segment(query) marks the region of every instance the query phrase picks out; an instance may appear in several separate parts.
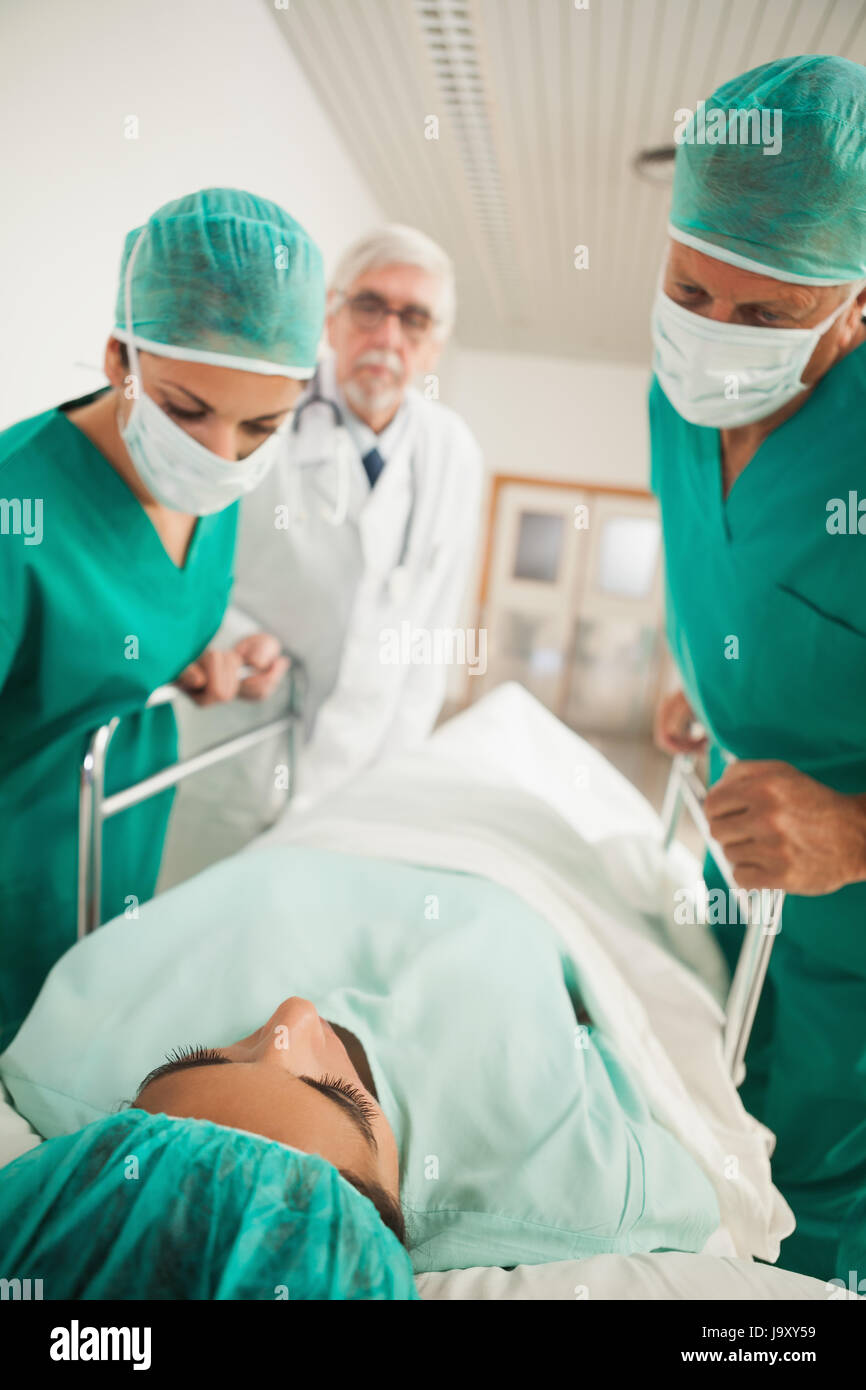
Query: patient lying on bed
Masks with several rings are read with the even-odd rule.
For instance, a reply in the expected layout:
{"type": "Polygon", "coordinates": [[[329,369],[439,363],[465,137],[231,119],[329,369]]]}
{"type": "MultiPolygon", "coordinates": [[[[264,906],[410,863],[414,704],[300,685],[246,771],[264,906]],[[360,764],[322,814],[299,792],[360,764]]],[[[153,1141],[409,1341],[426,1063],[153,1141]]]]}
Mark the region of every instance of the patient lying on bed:
{"type": "Polygon", "coordinates": [[[43,1134],[66,1133],[134,1098],[136,1110],[209,1121],[320,1155],[366,1196],[407,1247],[416,1272],[488,1265],[504,1266],[665,1249],[699,1252],[720,1223],[714,1184],[693,1157],[651,1113],[641,1085],[607,1036],[582,1013],[576,966],[550,924],[514,892],[474,874],[301,847],[272,846],[238,854],[141,908],[141,922],[115,921],[66,954],[2,1062],[2,1075],[21,1110],[43,1134]]]}
{"type": "MultiPolygon", "coordinates": [[[[181,1048],[146,1076],[134,1101],[136,1109],[209,1120],[321,1155],[376,1206],[383,1221],[405,1245],[407,1237],[399,1197],[399,1157],[396,1139],[380,1106],[372,1072],[361,1042],[347,1029],[320,1017],[311,1001],[293,997],[284,1001],[262,1027],[234,1044],[216,1049],[195,1045],[181,1048]]],[[[589,1024],[589,1015],[581,1008],[577,1018],[589,1024]]]]}

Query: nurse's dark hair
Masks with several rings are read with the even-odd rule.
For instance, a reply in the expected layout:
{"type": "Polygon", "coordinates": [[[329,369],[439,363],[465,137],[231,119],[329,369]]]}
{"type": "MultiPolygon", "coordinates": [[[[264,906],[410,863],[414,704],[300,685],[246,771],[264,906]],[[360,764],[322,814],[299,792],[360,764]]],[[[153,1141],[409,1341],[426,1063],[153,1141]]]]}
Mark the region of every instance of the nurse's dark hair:
{"type": "Polygon", "coordinates": [[[379,1184],[367,1182],[349,1170],[338,1170],[343,1178],[365,1197],[372,1202],[384,1224],[390,1229],[403,1246],[407,1248],[407,1237],[405,1221],[400,1204],[379,1184]]]}

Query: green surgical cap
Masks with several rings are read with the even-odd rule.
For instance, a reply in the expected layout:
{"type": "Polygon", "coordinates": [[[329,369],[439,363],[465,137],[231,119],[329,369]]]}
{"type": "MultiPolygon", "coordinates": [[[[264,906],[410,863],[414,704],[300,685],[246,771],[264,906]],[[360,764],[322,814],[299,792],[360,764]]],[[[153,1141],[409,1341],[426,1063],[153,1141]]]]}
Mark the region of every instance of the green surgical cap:
{"type": "Polygon", "coordinates": [[[324,318],[325,288],[321,252],[303,228],[278,205],[235,189],[206,189],[168,203],[126,236],[116,306],[115,336],[128,343],[130,334],[138,348],[171,357],[302,379],[312,376],[324,318]],[[127,273],[132,259],[129,281],[131,322],[127,324],[126,299],[127,273]]]}
{"type": "Polygon", "coordinates": [[[795,282],[821,284],[851,282],[866,277],[866,67],[842,58],[812,55],[784,59],[758,67],[722,85],[688,123],[676,156],[670,232],[673,237],[720,260],[795,282]],[[780,140],[778,153],[764,152],[773,148],[774,129],[780,140]],[[708,136],[723,133],[726,143],[711,143],[708,136]],[[712,112],[727,112],[724,125],[712,112]],[[758,115],[764,124],[758,136],[758,115]]]}
{"type": "Polygon", "coordinates": [[[50,1139],[0,1170],[0,1268],[5,1279],[41,1279],[43,1299],[278,1300],[415,1300],[417,1296],[409,1256],[373,1206],[324,1159],[257,1136],[201,1120],[176,1119],[132,1109],[95,1122],[71,1135],[50,1139]]]}

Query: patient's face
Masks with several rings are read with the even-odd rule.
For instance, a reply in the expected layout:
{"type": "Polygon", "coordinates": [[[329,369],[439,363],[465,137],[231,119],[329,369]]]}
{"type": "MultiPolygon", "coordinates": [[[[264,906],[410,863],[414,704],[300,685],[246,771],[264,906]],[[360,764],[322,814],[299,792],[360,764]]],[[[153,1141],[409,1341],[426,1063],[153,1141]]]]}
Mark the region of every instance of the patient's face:
{"type": "Polygon", "coordinates": [[[145,1079],[134,1105],[149,1112],[204,1119],[268,1137],[304,1151],[319,1154],[340,1169],[352,1171],[365,1181],[378,1183],[399,1200],[399,1164],[396,1140],[376,1099],[364,1082],[336,1032],[307,999],[292,997],[283,1002],[267,1022],[253,1034],[227,1047],[195,1049],[192,1056],[160,1067],[145,1079]]]}

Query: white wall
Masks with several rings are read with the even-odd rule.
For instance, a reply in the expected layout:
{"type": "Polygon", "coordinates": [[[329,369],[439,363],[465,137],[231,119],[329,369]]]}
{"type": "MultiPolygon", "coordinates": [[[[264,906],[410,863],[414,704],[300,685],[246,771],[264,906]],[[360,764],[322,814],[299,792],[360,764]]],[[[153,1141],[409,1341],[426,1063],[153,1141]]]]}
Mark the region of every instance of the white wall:
{"type": "MultiPolygon", "coordinates": [[[[385,216],[350,161],[266,6],[255,0],[210,0],[203,6],[148,0],[147,7],[80,0],[73,4],[7,6],[0,24],[0,47],[5,57],[0,95],[3,213],[0,223],[0,300],[4,309],[0,342],[0,427],[101,383],[101,356],[112,321],[118,269],[124,234],[169,198],[209,185],[243,186],[281,203],[306,226],[322,248],[329,268],[348,241],[385,216]],[[123,122],[130,114],[138,117],[139,139],[125,139],[123,122]]],[[[647,476],[644,369],[472,351],[452,346],[442,364],[442,398],[465,416],[484,448],[488,469],[642,486],[647,476]]]]}
{"type": "Polygon", "coordinates": [[[648,487],[649,449],[646,401],[650,368],[502,354],[454,348],[443,360],[441,371],[443,399],[465,417],[484,451],[487,471],[544,476],[619,486],[648,487]]]}
{"type": "MultiPolygon", "coordinates": [[[[0,220],[0,302],[4,308],[0,346],[0,427],[102,385],[101,358],[112,322],[118,269],[125,234],[165,201],[202,186],[242,186],[279,202],[304,224],[322,248],[329,270],[347,242],[386,216],[354,168],[266,6],[255,0],[211,0],[205,5],[149,0],[146,5],[108,4],[103,0],[6,7],[0,25],[3,216],[0,220]],[[127,117],[138,117],[139,138],[124,138],[127,117]]],[[[644,369],[463,350],[454,343],[442,363],[442,398],[465,417],[481,443],[489,470],[643,486],[648,476],[644,369]]],[[[466,615],[474,612],[474,587],[466,615]]]]}
{"type": "Polygon", "coordinates": [[[205,4],[177,4],[170,0],[109,4],[102,0],[5,6],[0,32],[3,60],[0,106],[3,216],[0,220],[0,299],[3,321],[0,351],[0,427],[102,385],[100,365],[112,321],[123,236],[165,201],[205,186],[240,186],[284,205],[308,230],[323,250],[328,269],[348,241],[384,217],[353,167],[268,10],[259,0],[210,0],[205,4]],[[124,121],[130,114],[139,117],[139,139],[124,138],[124,121]]]}

